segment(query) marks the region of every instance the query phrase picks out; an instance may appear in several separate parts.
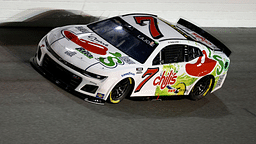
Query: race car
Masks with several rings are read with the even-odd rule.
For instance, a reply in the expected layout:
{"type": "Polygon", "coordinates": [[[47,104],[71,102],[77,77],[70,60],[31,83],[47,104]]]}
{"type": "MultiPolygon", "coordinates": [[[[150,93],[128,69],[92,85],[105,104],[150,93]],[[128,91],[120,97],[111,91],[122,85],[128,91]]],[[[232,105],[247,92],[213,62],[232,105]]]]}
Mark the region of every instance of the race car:
{"type": "Polygon", "coordinates": [[[31,63],[34,68],[62,87],[83,95],[86,101],[98,104],[102,104],[107,101],[115,104],[120,102],[126,97],[172,96],[183,95],[187,95],[193,100],[198,100],[203,98],[209,93],[221,88],[227,75],[230,62],[229,58],[231,51],[222,43],[207,32],[184,19],[180,19],[175,25],[155,15],[149,14],[126,14],[102,20],[85,25],[72,25],[56,28],[50,31],[39,43],[35,56],[30,59],[31,63]]]}

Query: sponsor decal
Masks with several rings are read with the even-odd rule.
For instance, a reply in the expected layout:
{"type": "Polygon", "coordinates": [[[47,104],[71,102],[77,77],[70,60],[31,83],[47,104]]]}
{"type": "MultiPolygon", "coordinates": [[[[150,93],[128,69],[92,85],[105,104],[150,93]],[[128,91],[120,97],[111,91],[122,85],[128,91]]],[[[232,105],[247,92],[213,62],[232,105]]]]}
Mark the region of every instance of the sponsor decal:
{"type": "Polygon", "coordinates": [[[152,47],[156,46],[155,45],[155,42],[153,41],[151,41],[140,35],[137,36],[137,37],[147,44],[151,46],[152,47]]]}
{"type": "Polygon", "coordinates": [[[96,98],[104,99],[102,98],[104,98],[104,94],[100,93],[97,93],[96,98]]]}
{"type": "Polygon", "coordinates": [[[129,73],[126,73],[120,76],[122,76],[123,77],[129,75],[133,75],[134,77],[135,74],[131,72],[127,72],[129,73]]]}
{"type": "Polygon", "coordinates": [[[83,48],[76,48],[77,52],[78,51],[90,59],[94,57],[93,56],[90,52],[83,48]]]}
{"type": "Polygon", "coordinates": [[[65,54],[71,57],[75,55],[76,54],[78,53],[71,51],[66,51],[65,54]]]}
{"type": "Polygon", "coordinates": [[[210,73],[214,68],[217,62],[216,61],[209,58],[208,58],[205,50],[202,51],[204,56],[204,60],[202,60],[203,57],[199,57],[196,63],[192,64],[190,63],[186,64],[185,69],[186,67],[186,71],[189,75],[193,76],[198,77],[204,76],[210,73]]]}
{"type": "Polygon", "coordinates": [[[89,31],[83,27],[81,26],[76,26],[78,27],[74,27],[83,33],[89,33],[89,31]]]}
{"type": "Polygon", "coordinates": [[[88,36],[89,40],[92,42],[96,42],[102,45],[107,47],[109,45],[97,39],[97,37],[93,36],[88,36]]]}
{"type": "Polygon", "coordinates": [[[166,88],[168,89],[168,93],[172,93],[176,95],[184,95],[186,88],[185,83],[179,83],[175,88],[168,85],[167,86],[166,88]]]}
{"type": "Polygon", "coordinates": [[[157,21],[158,20],[150,16],[134,16],[135,22],[140,25],[142,26],[147,25],[143,22],[148,21],[149,21],[149,31],[152,37],[156,39],[158,39],[162,37],[163,37],[163,35],[160,31],[158,27],[157,21]]]}
{"type": "Polygon", "coordinates": [[[177,77],[176,73],[172,70],[171,71],[167,73],[165,70],[160,76],[159,76],[154,79],[153,84],[155,86],[160,86],[161,91],[163,89],[168,85],[169,85],[169,86],[174,84],[176,82],[177,78],[177,77]]]}
{"type": "Polygon", "coordinates": [[[128,56],[125,56],[118,58],[128,64],[135,64],[135,62],[131,60],[128,56]]]}
{"type": "Polygon", "coordinates": [[[164,80],[163,80],[162,81],[162,85],[161,82],[160,83],[161,78],[163,79],[164,79],[164,77],[162,78],[163,74],[159,76],[159,77],[155,79],[155,83],[161,84],[156,86],[155,96],[159,96],[158,95],[162,96],[179,95],[184,95],[184,94],[186,90],[186,86],[188,86],[194,83],[198,78],[192,77],[188,75],[184,72],[180,75],[178,75],[178,73],[181,69],[181,73],[183,71],[183,67],[179,67],[181,66],[178,64],[171,64],[169,65],[164,65],[163,68],[164,72],[165,70],[165,80],[166,78],[168,83],[168,79],[167,78],[169,74],[167,73],[173,73],[171,75],[173,79],[170,83],[171,84],[167,84],[165,88],[164,80]],[[176,81],[175,82],[175,83],[172,82],[176,81]],[[159,79],[160,77],[160,80],[159,79]],[[162,89],[161,87],[162,86],[162,89]]]}
{"type": "Polygon", "coordinates": [[[118,52],[114,53],[109,52],[109,54],[113,55],[114,56],[109,56],[106,58],[102,57],[95,59],[98,60],[99,60],[102,65],[109,68],[114,68],[118,65],[120,64],[123,65],[124,63],[121,59],[120,61],[120,57],[123,56],[119,53],[118,52]]]}
{"type": "Polygon", "coordinates": [[[141,67],[137,68],[136,69],[136,74],[141,74],[143,72],[143,68],[141,67]]]}
{"type": "Polygon", "coordinates": [[[171,87],[171,86],[168,85],[166,88],[168,88],[168,92],[171,93],[176,91],[176,89],[171,87]]]}
{"type": "Polygon", "coordinates": [[[212,45],[212,43],[211,43],[207,40],[199,35],[195,33],[192,33],[192,35],[193,35],[197,38],[195,39],[202,41],[200,42],[204,42],[209,45],[212,45]]]}
{"type": "Polygon", "coordinates": [[[78,45],[87,50],[93,53],[101,55],[106,55],[106,53],[108,49],[108,48],[105,47],[105,46],[92,42],[82,39],[79,39],[76,35],[69,31],[66,30],[62,33],[64,33],[65,37],[78,45]]]}

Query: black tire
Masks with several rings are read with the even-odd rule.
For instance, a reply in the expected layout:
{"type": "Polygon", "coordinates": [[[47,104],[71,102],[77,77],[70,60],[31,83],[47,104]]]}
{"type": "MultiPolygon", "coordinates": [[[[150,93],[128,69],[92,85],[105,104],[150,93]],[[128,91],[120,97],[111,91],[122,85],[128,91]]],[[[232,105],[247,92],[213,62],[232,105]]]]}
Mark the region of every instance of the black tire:
{"type": "Polygon", "coordinates": [[[197,82],[196,85],[195,84],[189,95],[192,100],[199,100],[206,96],[207,94],[211,92],[212,89],[214,84],[214,77],[212,76],[208,76],[204,77],[197,82]]]}
{"type": "Polygon", "coordinates": [[[116,85],[111,91],[109,95],[109,99],[108,97],[110,103],[116,104],[122,101],[126,96],[130,95],[133,88],[133,82],[132,78],[127,78],[121,81],[117,84],[116,85]]]}

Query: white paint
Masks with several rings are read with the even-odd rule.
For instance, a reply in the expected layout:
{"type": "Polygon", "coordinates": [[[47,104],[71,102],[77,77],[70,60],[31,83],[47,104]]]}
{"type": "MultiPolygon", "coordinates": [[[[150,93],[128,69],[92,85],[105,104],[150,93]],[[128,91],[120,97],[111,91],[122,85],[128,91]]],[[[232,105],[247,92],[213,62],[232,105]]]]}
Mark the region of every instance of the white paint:
{"type": "Polygon", "coordinates": [[[94,16],[98,16],[109,17],[122,14],[143,12],[155,14],[171,22],[175,22],[181,17],[186,19],[200,26],[207,27],[256,27],[256,0],[187,0],[0,0],[0,22],[22,21],[33,16],[50,9],[56,9],[75,10],[74,12],[79,14],[81,11],[94,16]]]}

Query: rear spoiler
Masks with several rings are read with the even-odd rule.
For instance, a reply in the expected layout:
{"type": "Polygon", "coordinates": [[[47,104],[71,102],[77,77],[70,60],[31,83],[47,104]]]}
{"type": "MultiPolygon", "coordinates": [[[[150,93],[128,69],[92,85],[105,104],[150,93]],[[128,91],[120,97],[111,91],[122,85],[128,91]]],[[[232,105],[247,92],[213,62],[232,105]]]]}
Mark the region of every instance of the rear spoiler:
{"type": "MultiPolygon", "coordinates": [[[[202,29],[191,23],[181,18],[180,18],[178,22],[176,23],[179,24],[198,34],[209,41],[213,44],[229,57],[231,53],[231,52],[224,44],[208,33],[202,29]]],[[[187,32],[186,29],[185,31],[187,32]]]]}

